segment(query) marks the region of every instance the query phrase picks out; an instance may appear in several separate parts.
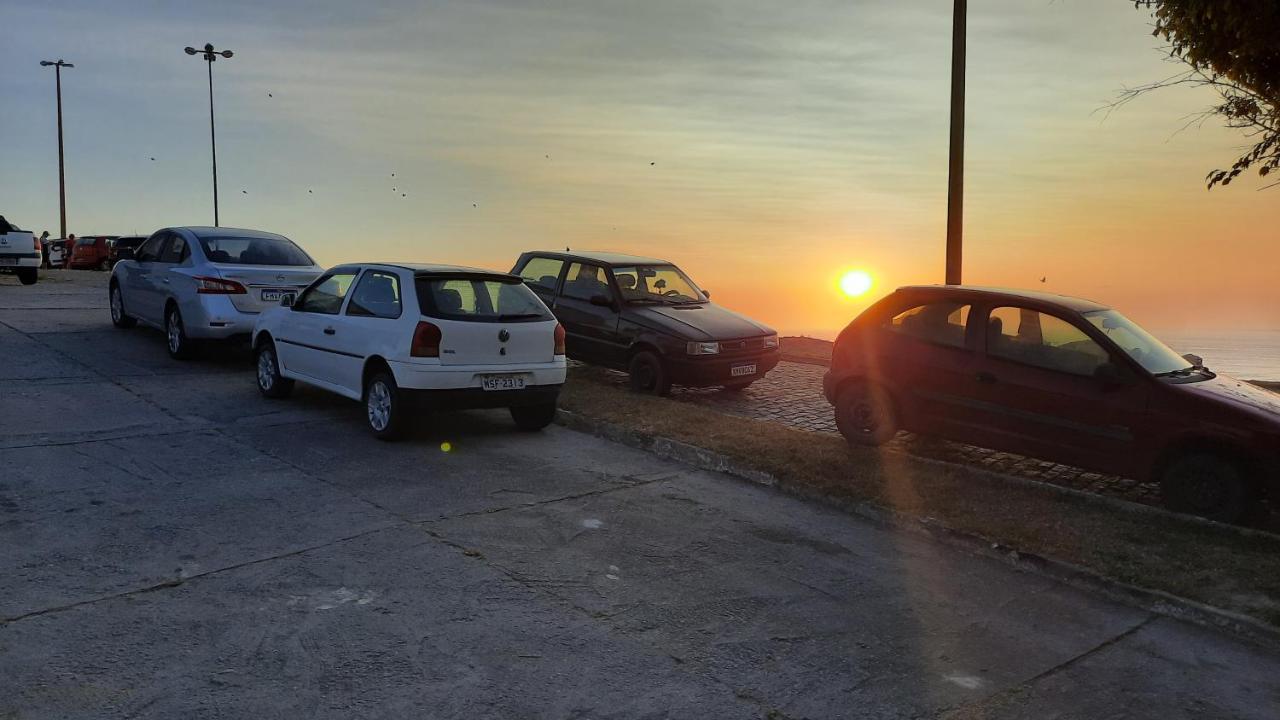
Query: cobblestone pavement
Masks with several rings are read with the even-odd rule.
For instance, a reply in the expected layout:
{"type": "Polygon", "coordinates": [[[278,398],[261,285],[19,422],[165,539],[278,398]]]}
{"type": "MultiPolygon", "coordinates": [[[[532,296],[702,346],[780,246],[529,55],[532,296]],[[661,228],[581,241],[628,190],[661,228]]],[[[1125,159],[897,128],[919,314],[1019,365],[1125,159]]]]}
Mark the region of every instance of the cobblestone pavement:
{"type": "MultiPolygon", "coordinates": [[[[784,361],[768,374],[743,391],[728,392],[718,388],[675,388],[671,396],[677,400],[704,406],[729,414],[780,423],[805,430],[832,434],[837,433],[831,407],[821,393],[824,366],[784,361]]],[[[1143,483],[1134,479],[1105,475],[1077,468],[983,448],[902,433],[888,447],[912,455],[985,468],[992,471],[1151,505],[1160,505],[1159,486],[1154,483],[1143,483]]],[[[627,381],[624,373],[613,373],[619,384],[627,381]]]]}

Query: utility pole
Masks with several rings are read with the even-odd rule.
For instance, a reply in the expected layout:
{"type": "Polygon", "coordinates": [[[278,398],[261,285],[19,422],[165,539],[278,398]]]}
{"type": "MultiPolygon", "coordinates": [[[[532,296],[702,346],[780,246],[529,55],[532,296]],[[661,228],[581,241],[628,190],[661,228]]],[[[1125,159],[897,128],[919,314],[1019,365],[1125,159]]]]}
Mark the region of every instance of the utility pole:
{"type": "Polygon", "coordinates": [[[950,124],[949,183],[948,192],[945,284],[957,285],[962,283],[963,231],[964,145],[967,0],[954,0],[950,124]]]}
{"type": "Polygon", "coordinates": [[[199,51],[192,47],[185,47],[184,52],[189,55],[199,54],[208,62],[211,143],[214,209],[214,227],[219,226],[217,169],[216,156],[216,136],[214,120],[214,109],[212,75],[212,63],[216,60],[218,55],[229,59],[234,55],[231,50],[216,51],[211,43],[206,43],[203,49],[199,51]]]}
{"type": "Polygon", "coordinates": [[[60,72],[63,67],[74,68],[73,64],[64,62],[61,58],[56,61],[40,61],[42,67],[55,66],[57,106],[57,127],[60,211],[60,237],[64,239],[67,237],[65,188],[64,154],[61,91],[60,72]]]}

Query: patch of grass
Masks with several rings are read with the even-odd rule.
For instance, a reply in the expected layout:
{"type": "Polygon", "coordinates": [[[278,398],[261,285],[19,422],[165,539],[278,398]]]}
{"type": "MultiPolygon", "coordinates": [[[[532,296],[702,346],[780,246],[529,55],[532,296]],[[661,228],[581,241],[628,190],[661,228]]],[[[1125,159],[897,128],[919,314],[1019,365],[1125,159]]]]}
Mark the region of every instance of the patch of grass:
{"type": "Polygon", "coordinates": [[[943,526],[1020,550],[1082,567],[1105,577],[1244,614],[1280,627],[1280,538],[1241,533],[1182,517],[1128,512],[1034,485],[996,480],[975,469],[931,463],[905,455],[871,449],[850,449],[842,439],[766,422],[722,414],[708,408],[632,393],[605,379],[601,370],[574,368],[561,396],[561,407],[583,416],[613,423],[643,434],[676,439],[726,455],[743,465],[769,473],[791,488],[839,500],[866,502],[915,517],[935,519],[943,526]]]}

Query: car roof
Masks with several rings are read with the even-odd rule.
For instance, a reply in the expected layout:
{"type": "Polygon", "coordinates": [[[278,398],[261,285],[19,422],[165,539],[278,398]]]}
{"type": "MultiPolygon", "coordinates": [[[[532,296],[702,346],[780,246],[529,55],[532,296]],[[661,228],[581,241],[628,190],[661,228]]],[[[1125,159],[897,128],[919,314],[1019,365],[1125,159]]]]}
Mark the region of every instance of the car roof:
{"type": "Polygon", "coordinates": [[[1040,291],[1009,288],[963,285],[916,285],[897,288],[900,293],[933,294],[948,297],[983,298],[1010,301],[1029,301],[1063,307],[1080,313],[1111,309],[1108,306],[1086,299],[1040,291]]]}
{"type": "Polygon", "coordinates": [[[186,230],[199,238],[231,237],[273,239],[288,239],[278,234],[264,231],[240,228],[199,226],[179,226],[170,229],[186,230]]]}
{"type": "Polygon", "coordinates": [[[605,251],[574,251],[568,252],[546,251],[531,251],[525,254],[530,255],[561,258],[559,259],[588,261],[611,266],[648,265],[672,265],[671,261],[645,257],[605,251]]]}
{"type": "Polygon", "coordinates": [[[473,267],[442,264],[420,263],[380,262],[352,262],[343,265],[356,265],[364,267],[381,267],[401,269],[412,271],[416,275],[455,273],[478,274],[489,275],[501,277],[515,277],[506,272],[473,267]]]}

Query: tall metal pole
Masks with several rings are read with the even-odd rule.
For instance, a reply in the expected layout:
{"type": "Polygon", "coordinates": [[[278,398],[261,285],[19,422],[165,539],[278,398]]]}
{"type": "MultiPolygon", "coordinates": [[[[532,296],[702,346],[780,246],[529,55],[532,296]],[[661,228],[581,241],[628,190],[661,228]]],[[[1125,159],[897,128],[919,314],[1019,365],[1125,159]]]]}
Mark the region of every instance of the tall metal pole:
{"type": "Polygon", "coordinates": [[[67,239],[65,184],[64,151],[62,110],[60,76],[60,72],[63,61],[59,60],[55,67],[57,104],[57,123],[60,211],[60,238],[67,239]]]}
{"type": "Polygon", "coordinates": [[[208,68],[210,112],[213,188],[214,202],[214,223],[215,227],[219,227],[218,198],[218,187],[216,153],[216,137],[214,121],[214,110],[212,76],[212,69],[213,57],[211,53],[206,56],[208,68]]]}
{"type": "Polygon", "coordinates": [[[946,256],[946,283],[950,285],[962,284],[963,195],[965,100],[965,85],[967,0],[954,0],[951,93],[949,175],[946,256]]]}

